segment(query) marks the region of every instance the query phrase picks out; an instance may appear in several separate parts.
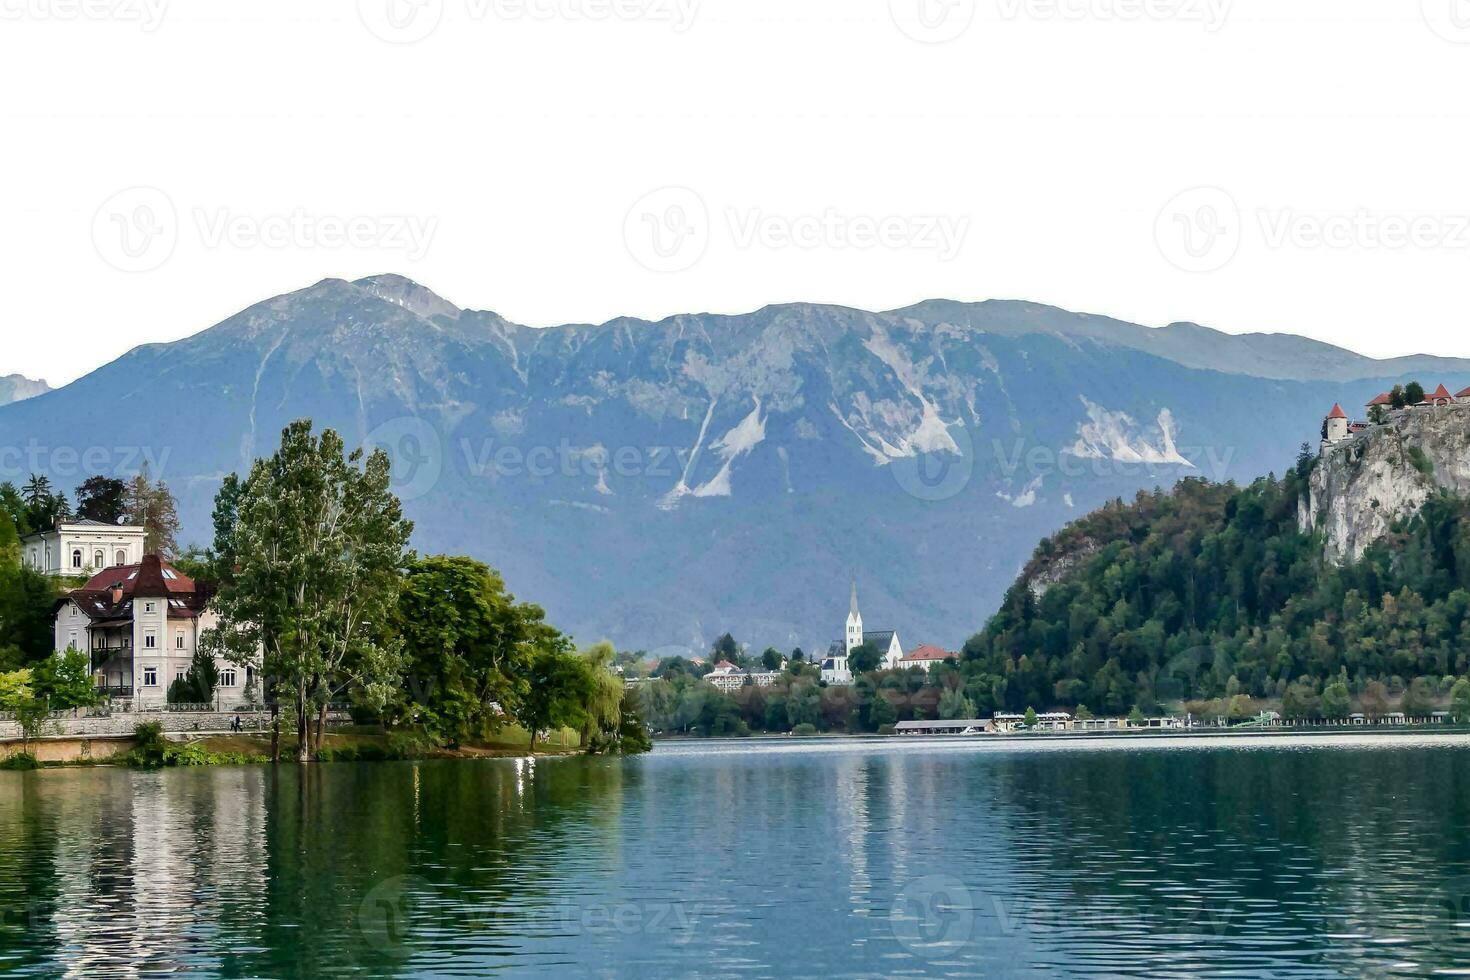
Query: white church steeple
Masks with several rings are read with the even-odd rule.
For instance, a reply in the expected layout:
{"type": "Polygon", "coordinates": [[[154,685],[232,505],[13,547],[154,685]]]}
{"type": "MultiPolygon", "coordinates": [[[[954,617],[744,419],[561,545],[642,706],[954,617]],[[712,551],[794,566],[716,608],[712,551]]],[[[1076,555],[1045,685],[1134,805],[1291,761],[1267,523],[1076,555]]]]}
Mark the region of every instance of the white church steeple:
{"type": "Polygon", "coordinates": [[[850,655],[851,651],[863,643],[863,629],[861,615],[859,611],[855,581],[853,580],[851,590],[850,612],[846,622],[845,647],[845,652],[850,655]]]}

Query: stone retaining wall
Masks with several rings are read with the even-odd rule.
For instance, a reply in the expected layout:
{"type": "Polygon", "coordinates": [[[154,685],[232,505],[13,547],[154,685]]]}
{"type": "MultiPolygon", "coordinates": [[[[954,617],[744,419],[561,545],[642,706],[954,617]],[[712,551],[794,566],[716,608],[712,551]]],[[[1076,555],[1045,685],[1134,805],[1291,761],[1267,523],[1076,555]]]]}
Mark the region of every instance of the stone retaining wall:
{"type": "MultiPolygon", "coordinates": [[[[238,715],[246,732],[267,731],[270,725],[269,712],[178,712],[145,710],[92,717],[73,716],[48,720],[41,737],[57,737],[132,736],[138,724],[158,721],[167,734],[184,735],[196,733],[227,733],[231,731],[231,724],[238,715]]],[[[0,721],[0,741],[18,740],[23,736],[20,727],[15,721],[0,721]]],[[[346,712],[328,712],[328,724],[339,724],[351,721],[346,712]]],[[[292,720],[282,716],[283,731],[292,726],[292,720]]]]}

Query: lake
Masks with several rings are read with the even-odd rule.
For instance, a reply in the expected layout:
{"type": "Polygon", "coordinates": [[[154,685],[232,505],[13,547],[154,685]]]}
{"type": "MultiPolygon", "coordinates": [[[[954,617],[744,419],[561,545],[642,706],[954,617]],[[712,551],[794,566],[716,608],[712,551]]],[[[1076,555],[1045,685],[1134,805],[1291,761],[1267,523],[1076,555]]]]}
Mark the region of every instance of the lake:
{"type": "Polygon", "coordinates": [[[950,742],[857,739],[671,743],[642,758],[454,761],[196,769],[141,773],[109,768],[0,774],[0,973],[12,976],[135,976],[154,972],[226,977],[513,975],[676,976],[1197,976],[1354,977],[1470,972],[1470,738],[1455,736],[1349,736],[1301,738],[950,742]]]}

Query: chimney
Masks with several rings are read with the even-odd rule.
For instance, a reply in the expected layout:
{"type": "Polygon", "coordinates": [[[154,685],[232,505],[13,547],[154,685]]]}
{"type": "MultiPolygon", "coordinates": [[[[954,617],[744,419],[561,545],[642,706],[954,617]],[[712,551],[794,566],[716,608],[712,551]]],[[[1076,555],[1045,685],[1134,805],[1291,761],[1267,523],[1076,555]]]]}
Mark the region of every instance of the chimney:
{"type": "Polygon", "coordinates": [[[123,596],[123,589],[121,584],[115,584],[111,590],[111,600],[114,605],[121,603],[123,596]]]}

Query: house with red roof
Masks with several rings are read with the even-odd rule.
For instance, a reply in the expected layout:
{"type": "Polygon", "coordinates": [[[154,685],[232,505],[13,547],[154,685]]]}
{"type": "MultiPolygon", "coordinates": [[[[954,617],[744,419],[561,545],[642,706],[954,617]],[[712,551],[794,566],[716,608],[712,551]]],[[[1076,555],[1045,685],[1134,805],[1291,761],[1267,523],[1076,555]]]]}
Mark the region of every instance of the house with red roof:
{"type": "MultiPolygon", "coordinates": [[[[81,587],[67,592],[54,606],[55,646],[59,652],[74,648],[88,655],[91,671],[99,687],[113,698],[133,699],[138,707],[165,703],[168,686],[186,675],[204,633],[218,623],[209,605],[216,591],[210,584],[196,582],[156,555],[144,555],[139,563],[116,565],[99,570],[81,587]]],[[[253,688],[254,668],[241,669],[216,657],[218,695],[232,705],[240,703],[253,688]]]]}
{"type": "Polygon", "coordinates": [[[920,667],[927,672],[936,664],[951,659],[958,660],[958,654],[933,645],[923,644],[916,647],[901,659],[899,664],[900,668],[920,667]]]}

